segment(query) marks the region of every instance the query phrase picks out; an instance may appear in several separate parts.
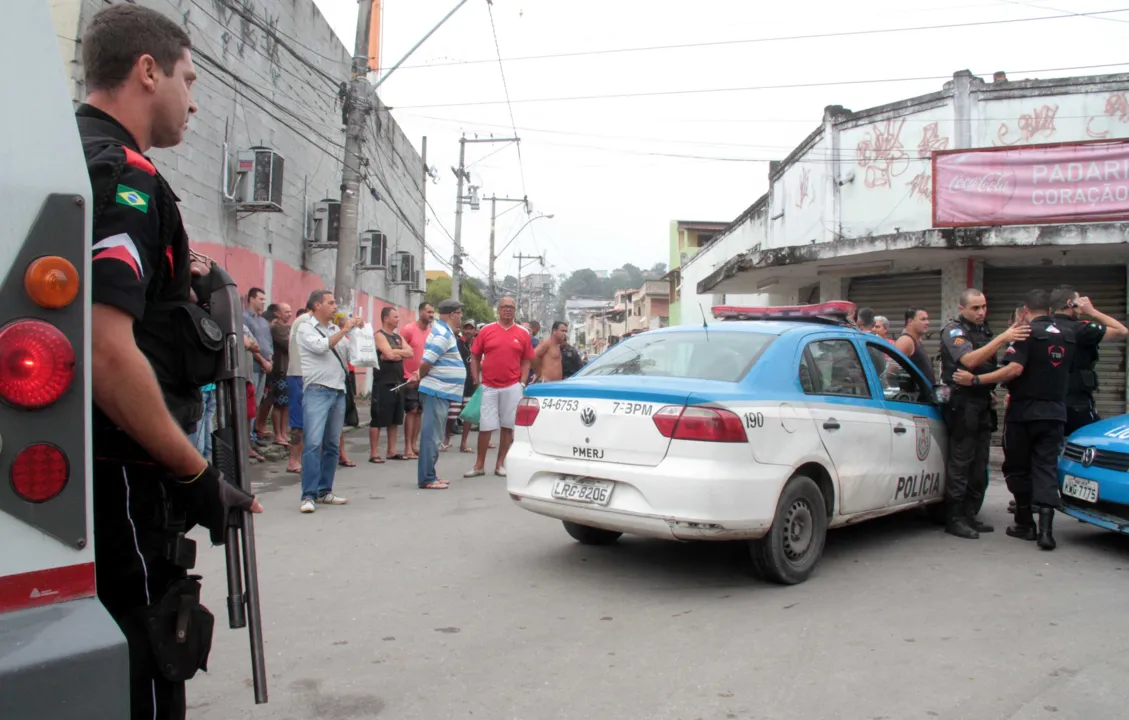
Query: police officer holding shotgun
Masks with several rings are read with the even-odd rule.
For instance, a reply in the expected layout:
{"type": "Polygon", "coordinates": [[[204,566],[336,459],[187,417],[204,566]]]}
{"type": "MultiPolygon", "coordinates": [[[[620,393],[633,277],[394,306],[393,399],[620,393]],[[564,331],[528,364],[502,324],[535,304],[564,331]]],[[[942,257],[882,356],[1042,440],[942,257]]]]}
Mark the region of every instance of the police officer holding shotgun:
{"type": "Polygon", "coordinates": [[[152,148],[179,145],[195,105],[191,93],[195,77],[188,36],[177,23],[145,7],[122,3],[95,14],[82,43],[88,98],[76,114],[92,185],[93,245],[91,280],[95,556],[98,596],[122,629],[129,645],[131,714],[134,719],[184,719],[186,712],[185,681],[206,665],[215,620],[199,602],[199,577],[187,574],[195,562],[195,543],[185,535],[196,523],[209,529],[213,543],[226,542],[243,511],[262,512],[259,504],[204,459],[187,437],[202,415],[199,387],[217,379],[223,331],[194,300],[189,243],[172,190],[144,154],[152,148]]]}

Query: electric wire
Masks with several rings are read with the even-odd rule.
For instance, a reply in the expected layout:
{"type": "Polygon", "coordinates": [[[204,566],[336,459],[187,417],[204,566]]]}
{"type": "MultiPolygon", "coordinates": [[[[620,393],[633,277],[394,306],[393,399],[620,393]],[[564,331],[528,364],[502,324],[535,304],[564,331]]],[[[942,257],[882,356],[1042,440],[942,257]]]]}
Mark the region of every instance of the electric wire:
{"type": "MultiPolygon", "coordinates": [[[[882,84],[893,83],[951,80],[952,76],[932,75],[928,76],[809,82],[723,88],[702,88],[675,90],[648,91],[631,93],[615,93],[592,95],[533,98],[510,100],[491,100],[399,106],[399,109],[419,109],[453,107],[489,106],[518,103],[567,102],[615,99],[623,99],[759,91],[882,84]]],[[[1016,74],[1026,74],[1096,69],[1128,66],[1128,62],[1078,66],[1034,69],[1016,71],[1016,74]]]]}
{"type": "MultiPolygon", "coordinates": [[[[941,30],[1047,21],[1076,17],[1098,17],[1106,15],[1129,12],[1129,8],[1114,9],[1080,13],[1058,11],[1064,14],[1032,17],[929,25],[830,32],[740,39],[707,41],[647,46],[563,52],[505,58],[507,62],[513,62],[658,51],[795,41],[941,30]]],[[[493,63],[495,58],[463,60],[421,65],[403,65],[400,69],[417,69],[493,63]]]]}

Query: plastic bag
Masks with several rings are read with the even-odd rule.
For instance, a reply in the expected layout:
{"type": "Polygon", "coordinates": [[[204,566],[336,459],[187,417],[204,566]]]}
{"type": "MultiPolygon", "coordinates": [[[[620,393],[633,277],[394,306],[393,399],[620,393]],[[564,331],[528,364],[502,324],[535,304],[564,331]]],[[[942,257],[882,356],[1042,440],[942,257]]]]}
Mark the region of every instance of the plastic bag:
{"type": "Polygon", "coordinates": [[[481,386],[479,386],[463,408],[460,414],[460,418],[465,422],[475,425],[479,424],[480,419],[482,392],[481,386]]]}
{"type": "Polygon", "coordinates": [[[349,334],[354,346],[354,355],[351,363],[356,367],[373,368],[379,368],[379,362],[377,350],[375,343],[374,334],[371,324],[367,323],[359,328],[354,328],[349,334]]]}

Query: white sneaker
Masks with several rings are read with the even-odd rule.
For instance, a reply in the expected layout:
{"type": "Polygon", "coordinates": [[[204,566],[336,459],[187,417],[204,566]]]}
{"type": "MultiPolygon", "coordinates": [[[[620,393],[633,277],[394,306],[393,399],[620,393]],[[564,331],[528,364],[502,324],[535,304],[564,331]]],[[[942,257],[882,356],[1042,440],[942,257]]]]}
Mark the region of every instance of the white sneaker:
{"type": "Polygon", "coordinates": [[[300,508],[300,513],[314,513],[316,509],[314,501],[308,498],[306,498],[301,501],[300,508]]]}
{"type": "Polygon", "coordinates": [[[338,496],[331,492],[317,499],[318,504],[337,505],[344,505],[348,503],[348,499],[344,497],[338,496]]]}

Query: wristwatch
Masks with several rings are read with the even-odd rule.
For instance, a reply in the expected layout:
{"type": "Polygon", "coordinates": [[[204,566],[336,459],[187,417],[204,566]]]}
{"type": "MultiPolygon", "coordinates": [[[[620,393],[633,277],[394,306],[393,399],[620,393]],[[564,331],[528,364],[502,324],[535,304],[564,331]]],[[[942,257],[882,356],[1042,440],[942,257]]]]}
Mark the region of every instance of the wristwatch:
{"type": "Polygon", "coordinates": [[[972,381],[972,385],[975,386],[979,386],[981,383],[980,376],[978,375],[974,375],[972,381]]]}

